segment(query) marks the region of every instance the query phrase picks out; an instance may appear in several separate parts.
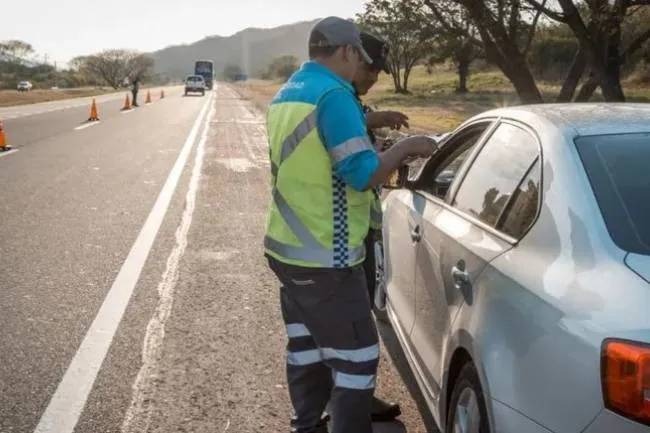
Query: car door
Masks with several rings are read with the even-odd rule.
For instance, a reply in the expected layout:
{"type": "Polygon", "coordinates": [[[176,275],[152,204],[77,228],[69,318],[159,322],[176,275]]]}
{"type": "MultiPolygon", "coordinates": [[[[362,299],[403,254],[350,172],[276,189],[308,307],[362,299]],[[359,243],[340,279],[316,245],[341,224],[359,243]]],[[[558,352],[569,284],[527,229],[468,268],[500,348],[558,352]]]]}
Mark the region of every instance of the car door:
{"type": "MultiPolygon", "coordinates": [[[[386,281],[387,305],[399,327],[398,331],[406,342],[410,342],[409,336],[415,320],[416,295],[415,288],[415,277],[416,253],[418,242],[421,238],[422,221],[421,220],[426,200],[424,196],[418,193],[411,188],[392,191],[385,200],[383,220],[383,232],[386,281]]],[[[422,169],[424,171],[436,165],[441,160],[447,159],[450,153],[454,152],[456,141],[470,141],[475,144],[481,135],[493,121],[489,120],[474,124],[464,129],[456,135],[457,139],[453,143],[446,139],[441,151],[432,157],[422,169]]],[[[444,186],[439,188],[450,187],[450,181],[444,186]]],[[[412,173],[418,169],[411,169],[412,173]]]]}
{"type": "Polygon", "coordinates": [[[517,240],[503,231],[503,225],[520,187],[539,159],[539,144],[534,135],[524,127],[507,121],[502,121],[473,149],[471,157],[465,159],[461,169],[444,197],[434,194],[444,169],[434,171],[430,182],[433,186],[433,194],[427,191],[426,179],[422,179],[419,191],[426,199],[422,220],[422,238],[418,245],[415,275],[417,304],[414,325],[411,336],[414,352],[433,397],[437,399],[440,392],[444,371],[444,350],[448,334],[454,319],[463,302],[471,303],[473,299],[473,283],[488,263],[511,248],[517,240]]]}
{"type": "Polygon", "coordinates": [[[397,322],[398,330],[403,338],[407,340],[415,318],[414,312],[415,306],[415,283],[414,274],[416,259],[416,242],[419,238],[421,211],[424,202],[423,198],[406,189],[399,189],[391,192],[386,199],[385,211],[383,217],[383,228],[387,305],[394,318],[397,322]]]}

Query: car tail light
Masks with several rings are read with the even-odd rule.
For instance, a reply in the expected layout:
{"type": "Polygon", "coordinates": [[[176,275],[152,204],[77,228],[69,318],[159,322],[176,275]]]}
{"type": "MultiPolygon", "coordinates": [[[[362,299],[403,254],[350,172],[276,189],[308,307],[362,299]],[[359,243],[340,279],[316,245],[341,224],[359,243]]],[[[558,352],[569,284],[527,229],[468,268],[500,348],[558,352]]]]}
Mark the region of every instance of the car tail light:
{"type": "Polygon", "coordinates": [[[608,340],[603,344],[601,373],[605,406],[609,409],[622,415],[650,425],[650,345],[618,340],[608,340]]]}

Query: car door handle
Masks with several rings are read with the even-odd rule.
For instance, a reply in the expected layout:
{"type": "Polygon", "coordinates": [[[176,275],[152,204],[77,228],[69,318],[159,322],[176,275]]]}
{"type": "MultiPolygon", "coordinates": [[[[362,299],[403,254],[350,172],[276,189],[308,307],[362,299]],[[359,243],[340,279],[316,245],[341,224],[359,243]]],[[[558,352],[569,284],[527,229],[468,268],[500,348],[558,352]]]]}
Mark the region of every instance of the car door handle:
{"type": "Polygon", "coordinates": [[[453,267],[451,271],[452,277],[455,287],[459,290],[465,287],[471,286],[471,282],[469,274],[466,270],[465,262],[461,261],[457,265],[453,267]]]}
{"type": "Polygon", "coordinates": [[[410,235],[413,242],[419,242],[421,239],[420,227],[421,226],[417,225],[411,230],[410,235]]]}

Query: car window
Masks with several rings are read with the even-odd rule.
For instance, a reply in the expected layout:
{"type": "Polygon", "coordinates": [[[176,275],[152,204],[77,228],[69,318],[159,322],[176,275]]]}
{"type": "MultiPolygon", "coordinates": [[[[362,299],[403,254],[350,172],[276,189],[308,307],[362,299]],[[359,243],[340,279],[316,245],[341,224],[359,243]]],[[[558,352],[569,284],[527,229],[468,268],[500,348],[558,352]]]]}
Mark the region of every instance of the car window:
{"type": "Polygon", "coordinates": [[[496,228],[501,217],[506,215],[504,212],[512,196],[517,190],[533,164],[539,158],[539,150],[537,142],[533,136],[521,128],[504,122],[498,127],[483,147],[467,173],[454,200],[453,205],[463,211],[496,228]]]}
{"type": "Polygon", "coordinates": [[[624,134],[582,137],[575,140],[577,147],[612,239],[623,250],[642,255],[650,255],[650,199],[650,171],[647,166],[650,159],[650,132],[639,134],[624,134]]]}
{"type": "Polygon", "coordinates": [[[463,164],[470,154],[489,125],[488,123],[477,126],[471,127],[471,131],[461,132],[459,138],[453,138],[444,145],[441,151],[445,153],[439,159],[430,161],[430,166],[425,168],[421,176],[417,189],[428,193],[444,200],[450,187],[463,164]]]}
{"type": "Polygon", "coordinates": [[[515,192],[510,202],[497,225],[498,229],[516,239],[521,239],[532,225],[538,212],[540,200],[541,162],[539,157],[533,165],[515,192]]]}

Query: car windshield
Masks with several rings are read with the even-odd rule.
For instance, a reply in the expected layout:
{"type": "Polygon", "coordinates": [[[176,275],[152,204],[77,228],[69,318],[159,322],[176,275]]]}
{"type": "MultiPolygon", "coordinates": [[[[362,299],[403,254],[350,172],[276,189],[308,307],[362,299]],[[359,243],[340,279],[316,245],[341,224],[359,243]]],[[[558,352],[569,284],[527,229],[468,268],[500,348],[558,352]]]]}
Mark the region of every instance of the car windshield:
{"type": "Polygon", "coordinates": [[[650,132],[648,133],[594,136],[576,138],[576,144],[611,236],[618,246],[627,251],[638,254],[650,255],[650,182],[650,171],[647,166],[650,159],[650,132]]]}
{"type": "Polygon", "coordinates": [[[196,77],[190,77],[186,80],[188,81],[193,82],[199,82],[203,80],[203,78],[199,76],[194,76],[196,77]]]}

